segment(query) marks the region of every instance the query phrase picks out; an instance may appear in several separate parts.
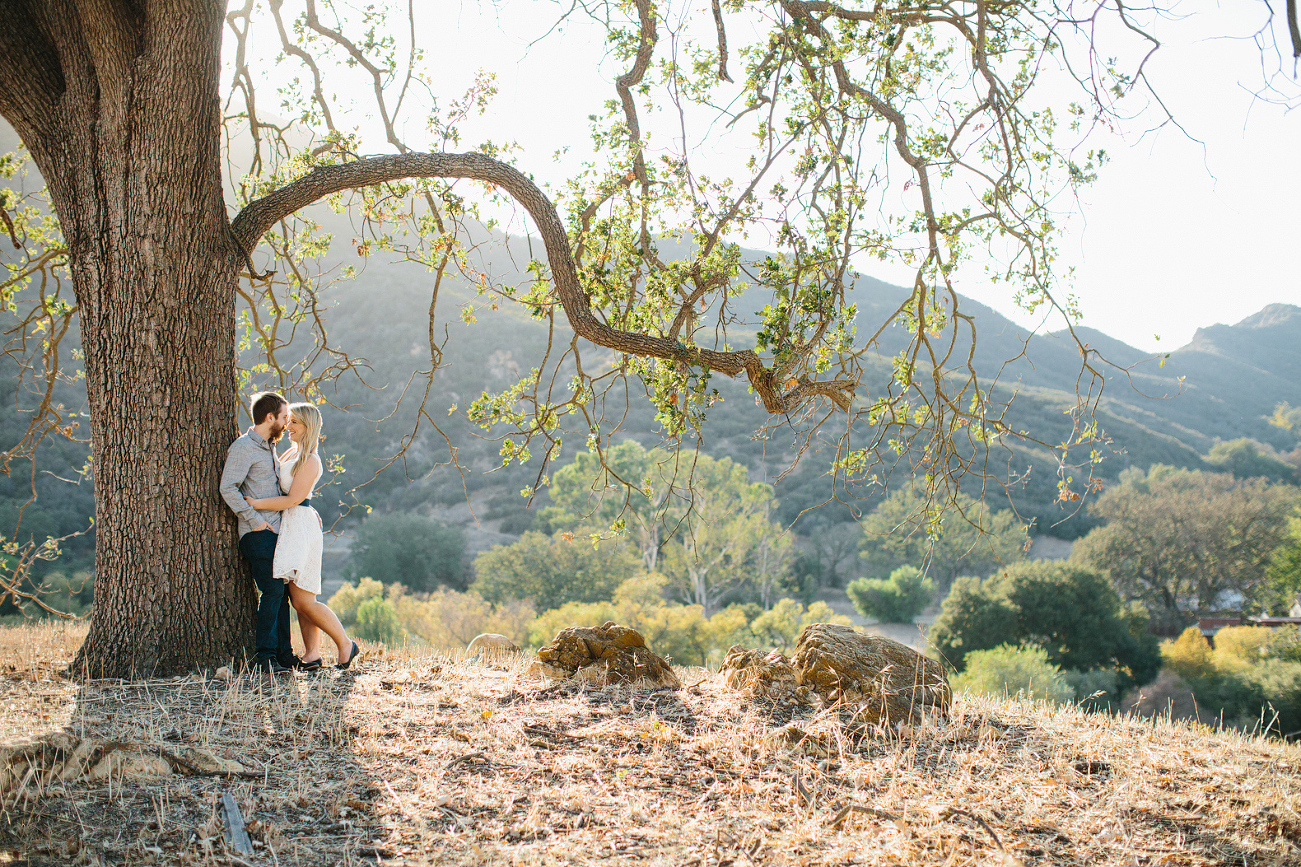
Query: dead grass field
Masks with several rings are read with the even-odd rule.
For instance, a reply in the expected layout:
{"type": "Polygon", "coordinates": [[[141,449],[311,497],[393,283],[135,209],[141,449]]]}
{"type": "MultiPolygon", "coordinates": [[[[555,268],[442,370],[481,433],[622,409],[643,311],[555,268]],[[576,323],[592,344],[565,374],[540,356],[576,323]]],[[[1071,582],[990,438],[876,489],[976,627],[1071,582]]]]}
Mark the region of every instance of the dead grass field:
{"type": "Polygon", "coordinates": [[[1084,714],[1076,709],[957,698],[951,722],[902,733],[857,730],[838,708],[775,706],[741,700],[704,669],[679,671],[686,688],[678,691],[594,690],[527,680],[525,659],[492,666],[419,652],[372,652],[355,673],[279,677],[273,689],[203,676],[134,683],[76,683],[59,676],[82,637],[78,628],[0,630],[0,755],[11,772],[0,805],[0,864],[234,864],[247,865],[463,864],[800,865],[812,864],[1003,865],[1301,865],[1301,747],[1176,723],[1084,714]],[[236,854],[224,837],[222,794],[232,794],[250,828],[252,854],[236,854]],[[200,750],[240,771],[211,771],[178,757],[200,750]],[[67,760],[79,743],[83,761],[67,760]]]}

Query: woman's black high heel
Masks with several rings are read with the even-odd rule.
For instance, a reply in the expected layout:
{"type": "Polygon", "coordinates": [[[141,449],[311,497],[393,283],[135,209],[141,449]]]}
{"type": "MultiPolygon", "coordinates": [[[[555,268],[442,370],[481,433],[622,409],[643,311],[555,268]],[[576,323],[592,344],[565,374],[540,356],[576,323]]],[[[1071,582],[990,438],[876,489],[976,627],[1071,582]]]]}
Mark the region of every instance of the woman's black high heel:
{"type": "Polygon", "coordinates": [[[336,664],[335,668],[339,670],[346,670],[357,657],[360,653],[360,649],[357,643],[353,640],[350,655],[346,661],[342,661],[336,664]]]}

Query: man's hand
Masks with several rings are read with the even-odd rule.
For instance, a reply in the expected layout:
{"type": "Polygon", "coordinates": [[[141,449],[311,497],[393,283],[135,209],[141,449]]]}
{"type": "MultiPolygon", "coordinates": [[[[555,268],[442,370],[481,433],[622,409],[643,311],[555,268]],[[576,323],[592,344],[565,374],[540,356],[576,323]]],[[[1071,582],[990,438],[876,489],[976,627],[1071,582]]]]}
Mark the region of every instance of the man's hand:
{"type": "Polygon", "coordinates": [[[268,530],[272,529],[271,525],[267,522],[263,521],[260,525],[253,528],[251,532],[258,532],[264,530],[268,530]]]}

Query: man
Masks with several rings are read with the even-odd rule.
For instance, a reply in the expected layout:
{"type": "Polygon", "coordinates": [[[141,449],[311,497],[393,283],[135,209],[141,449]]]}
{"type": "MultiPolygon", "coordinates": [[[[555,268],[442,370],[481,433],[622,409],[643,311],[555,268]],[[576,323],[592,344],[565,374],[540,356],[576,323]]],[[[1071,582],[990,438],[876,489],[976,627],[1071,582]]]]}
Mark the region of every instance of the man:
{"type": "Polygon", "coordinates": [[[282,396],[272,391],[253,396],[251,410],[254,424],[229,447],[220,485],[221,496],[238,517],[239,544],[241,552],[250,565],[260,595],[255,625],[256,671],[271,674],[285,672],[294,668],[297,661],[292,652],[290,625],[290,599],[283,581],[273,578],[273,561],[281,519],[279,511],[258,511],[249,506],[246,498],[278,497],[282,495],[273,443],[277,441],[288,426],[290,415],[289,402],[282,396]]]}

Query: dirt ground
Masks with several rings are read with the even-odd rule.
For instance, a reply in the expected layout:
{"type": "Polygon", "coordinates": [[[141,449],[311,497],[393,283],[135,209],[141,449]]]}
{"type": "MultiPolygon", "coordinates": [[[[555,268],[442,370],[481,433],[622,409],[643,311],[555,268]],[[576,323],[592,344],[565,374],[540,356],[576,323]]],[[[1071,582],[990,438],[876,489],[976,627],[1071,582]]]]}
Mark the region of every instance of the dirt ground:
{"type": "Polygon", "coordinates": [[[584,689],[574,683],[531,680],[526,656],[489,664],[370,647],[357,672],[282,676],[270,684],[205,674],[139,683],[68,681],[58,674],[81,640],[76,631],[0,631],[0,863],[294,865],[357,864],[916,865],[1301,865],[1301,746],[1163,721],[1089,714],[1074,708],[957,697],[950,719],[908,730],[863,730],[845,708],[756,703],[728,691],[718,674],[681,668],[682,690],[584,689]],[[246,853],[228,835],[223,795],[232,797],[251,839],[246,853]]]}

